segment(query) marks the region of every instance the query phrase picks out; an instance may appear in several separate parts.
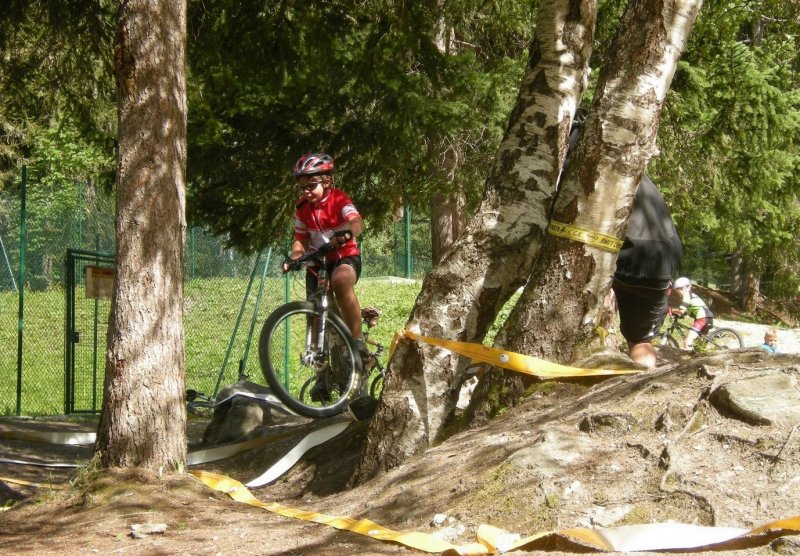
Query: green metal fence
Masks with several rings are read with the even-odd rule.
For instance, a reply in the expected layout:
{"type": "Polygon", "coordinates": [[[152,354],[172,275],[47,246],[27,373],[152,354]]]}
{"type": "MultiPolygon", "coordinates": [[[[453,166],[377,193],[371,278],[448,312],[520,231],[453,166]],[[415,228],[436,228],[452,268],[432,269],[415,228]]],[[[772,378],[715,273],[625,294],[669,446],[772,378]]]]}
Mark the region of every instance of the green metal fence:
{"type": "MultiPolygon", "coordinates": [[[[76,329],[97,331],[97,359],[103,361],[109,304],[88,302],[80,284],[66,283],[67,251],[114,253],[114,201],[87,182],[68,183],[55,192],[42,190],[34,175],[0,189],[0,415],[61,414],[77,402],[80,410],[99,407],[103,371],[85,370],[80,358],[94,356],[67,353],[66,326],[68,311],[76,311],[76,329]],[[78,357],[75,378],[66,375],[67,357],[78,357]],[[69,380],[77,380],[75,396],[89,396],[69,399],[69,380]],[[68,305],[67,288],[74,288],[73,306],[68,305]]],[[[248,256],[225,247],[224,241],[210,235],[199,227],[188,230],[185,249],[185,326],[187,387],[211,394],[220,382],[224,385],[234,382],[241,372],[254,377],[260,375],[256,353],[248,349],[247,340],[252,330],[257,338],[261,322],[287,296],[287,285],[280,269],[284,248],[248,256]]],[[[394,276],[421,278],[430,267],[429,220],[406,217],[384,233],[366,232],[362,237],[363,277],[394,276]]],[[[94,331],[85,339],[94,351],[94,331]]],[[[300,296],[302,291],[288,292],[300,296]]]]}

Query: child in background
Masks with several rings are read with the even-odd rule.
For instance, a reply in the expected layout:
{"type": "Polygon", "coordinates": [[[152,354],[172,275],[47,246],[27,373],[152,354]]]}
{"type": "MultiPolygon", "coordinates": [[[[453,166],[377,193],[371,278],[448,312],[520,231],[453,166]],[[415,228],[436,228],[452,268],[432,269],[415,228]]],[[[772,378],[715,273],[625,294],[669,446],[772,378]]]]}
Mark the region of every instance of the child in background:
{"type": "Polygon", "coordinates": [[[675,282],[674,286],[675,294],[681,296],[681,302],[678,308],[672,309],[672,313],[680,316],[687,315],[693,318],[694,320],[685,340],[684,349],[691,349],[694,342],[701,332],[705,330],[710,329],[713,324],[713,314],[704,301],[698,296],[691,291],[691,284],[689,279],[685,277],[680,277],[675,282]]]}
{"type": "Polygon", "coordinates": [[[765,333],[764,339],[764,343],[759,347],[764,351],[768,353],[780,353],[779,349],[777,345],[777,329],[774,327],[770,327],[765,333]]]}

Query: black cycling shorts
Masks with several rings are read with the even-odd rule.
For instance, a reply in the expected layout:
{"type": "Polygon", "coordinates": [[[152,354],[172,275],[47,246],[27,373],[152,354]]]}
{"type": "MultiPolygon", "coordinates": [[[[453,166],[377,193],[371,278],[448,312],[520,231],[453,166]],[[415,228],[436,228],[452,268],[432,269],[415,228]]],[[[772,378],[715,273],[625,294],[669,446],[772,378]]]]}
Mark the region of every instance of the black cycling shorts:
{"type": "MultiPolygon", "coordinates": [[[[339,265],[346,264],[350,266],[355,270],[357,278],[356,277],[357,282],[360,277],[362,266],[360,255],[355,255],[353,256],[345,257],[334,262],[325,264],[328,277],[331,277],[334,269],[339,265]]],[[[316,290],[318,285],[317,275],[307,270],[306,275],[306,287],[307,297],[311,297],[316,290]]]]}
{"type": "Polygon", "coordinates": [[[620,318],[620,330],[626,341],[630,344],[636,344],[650,341],[658,334],[668,311],[668,294],[670,281],[650,281],[645,284],[628,281],[623,282],[615,277],[613,281],[612,288],[615,294],[620,318]]]}

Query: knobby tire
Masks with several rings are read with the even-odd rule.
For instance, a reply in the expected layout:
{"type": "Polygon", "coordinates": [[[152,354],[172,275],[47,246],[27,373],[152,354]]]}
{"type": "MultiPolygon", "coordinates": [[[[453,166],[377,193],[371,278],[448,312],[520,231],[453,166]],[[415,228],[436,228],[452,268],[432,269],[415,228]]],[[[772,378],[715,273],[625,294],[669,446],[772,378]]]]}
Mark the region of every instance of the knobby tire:
{"type": "Polygon", "coordinates": [[[659,340],[658,345],[662,346],[669,345],[675,348],[679,349],[682,347],[677,339],[668,332],[663,332],[659,340]]]}
{"type": "Polygon", "coordinates": [[[329,311],[327,317],[326,334],[329,344],[328,358],[320,364],[326,371],[318,374],[319,369],[305,364],[302,359],[304,353],[307,324],[319,316],[313,303],[304,301],[294,301],[279,307],[266,319],[259,338],[259,358],[264,377],[276,396],[290,409],[301,415],[312,418],[330,417],[344,412],[356,394],[360,384],[361,360],[357,348],[348,328],[339,316],[329,311]],[[323,385],[321,389],[326,395],[314,401],[308,391],[316,385],[318,376],[323,376],[323,385]]]}
{"type": "Polygon", "coordinates": [[[722,350],[744,348],[744,343],[738,332],[730,328],[718,328],[713,330],[708,337],[708,345],[715,351],[722,350]]]}

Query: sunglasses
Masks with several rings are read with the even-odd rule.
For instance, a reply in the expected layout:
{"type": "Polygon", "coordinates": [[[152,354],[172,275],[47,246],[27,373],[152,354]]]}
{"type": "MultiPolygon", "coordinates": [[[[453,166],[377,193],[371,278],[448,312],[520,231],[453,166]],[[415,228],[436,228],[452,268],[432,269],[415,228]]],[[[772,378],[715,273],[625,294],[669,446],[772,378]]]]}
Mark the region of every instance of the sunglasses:
{"type": "Polygon", "coordinates": [[[324,177],[316,177],[312,178],[308,177],[302,177],[298,179],[298,187],[304,190],[309,191],[314,189],[324,181],[324,177]]]}

